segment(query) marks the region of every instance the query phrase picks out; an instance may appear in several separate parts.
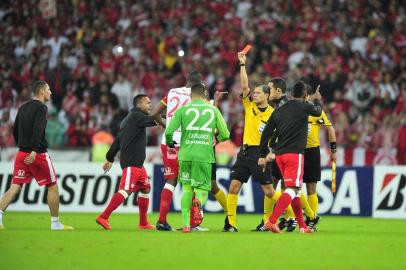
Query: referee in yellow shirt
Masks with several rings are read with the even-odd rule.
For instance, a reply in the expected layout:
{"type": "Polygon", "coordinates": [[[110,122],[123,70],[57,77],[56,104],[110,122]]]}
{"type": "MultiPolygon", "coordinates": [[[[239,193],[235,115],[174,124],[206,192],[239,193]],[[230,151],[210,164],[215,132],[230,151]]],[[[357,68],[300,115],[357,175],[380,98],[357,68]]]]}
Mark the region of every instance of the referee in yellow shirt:
{"type": "MultiPolygon", "coordinates": [[[[336,140],[335,131],[332,124],[323,110],[321,116],[318,117],[308,116],[308,134],[305,152],[304,155],[304,170],[303,181],[306,185],[308,205],[305,205],[306,201],[302,197],[302,202],[307,218],[305,224],[314,229],[315,229],[321,218],[317,215],[318,207],[318,197],[316,191],[317,184],[321,179],[320,143],[319,136],[321,126],[325,126],[328,134],[328,139],[330,143],[330,157],[332,161],[336,161],[337,156],[336,153],[336,140]],[[313,216],[314,218],[309,218],[309,216],[313,216]]],[[[310,85],[306,85],[308,95],[314,94],[315,91],[311,89],[310,85]]]]}
{"type": "MultiPolygon", "coordinates": [[[[237,227],[236,216],[238,200],[238,194],[243,184],[247,182],[251,175],[254,181],[259,182],[265,194],[264,201],[264,215],[272,211],[274,205],[280,194],[275,191],[272,185],[270,167],[268,166],[264,169],[258,165],[260,139],[263,130],[274,109],[267,103],[270,95],[270,89],[268,85],[263,85],[257,86],[251,94],[248,84],[248,79],[245,67],[246,57],[241,51],[238,55],[240,66],[240,76],[242,88],[242,93],[241,97],[243,106],[245,111],[245,119],[243,141],[243,145],[238,154],[237,159],[231,171],[230,178],[232,180],[229,189],[229,193],[227,197],[227,208],[228,214],[223,232],[237,232],[237,227]]],[[[282,79],[274,78],[274,83],[275,87],[285,87],[285,83],[282,79]]]]}

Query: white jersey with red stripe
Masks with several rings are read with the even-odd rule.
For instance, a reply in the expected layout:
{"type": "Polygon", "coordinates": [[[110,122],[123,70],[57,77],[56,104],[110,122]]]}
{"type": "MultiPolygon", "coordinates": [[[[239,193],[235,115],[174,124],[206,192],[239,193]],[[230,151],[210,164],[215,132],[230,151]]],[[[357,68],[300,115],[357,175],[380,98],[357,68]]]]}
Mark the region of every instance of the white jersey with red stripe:
{"type": "MultiPolygon", "coordinates": [[[[166,120],[166,126],[169,126],[169,124],[175,113],[178,108],[187,104],[190,103],[191,99],[191,88],[183,87],[179,88],[176,88],[172,89],[168,92],[167,96],[162,99],[161,102],[167,107],[166,120]]],[[[179,128],[174,134],[173,136],[173,140],[177,142],[179,145],[181,138],[181,132],[179,128]]],[[[166,145],[165,135],[162,138],[162,145],[166,145]]]]}

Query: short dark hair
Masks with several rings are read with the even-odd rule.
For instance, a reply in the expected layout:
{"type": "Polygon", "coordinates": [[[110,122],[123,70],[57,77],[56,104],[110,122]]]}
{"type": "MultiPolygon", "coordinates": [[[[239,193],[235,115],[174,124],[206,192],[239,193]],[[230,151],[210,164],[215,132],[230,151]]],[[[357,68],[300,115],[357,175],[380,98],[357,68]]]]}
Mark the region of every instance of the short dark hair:
{"type": "Polygon", "coordinates": [[[201,82],[197,82],[199,83],[196,83],[192,85],[191,86],[191,91],[193,94],[204,95],[205,89],[205,85],[201,82]]]}
{"type": "Polygon", "coordinates": [[[293,87],[293,89],[292,94],[294,98],[301,98],[305,96],[306,94],[305,83],[304,85],[303,81],[297,81],[293,87]]]}
{"type": "Polygon", "coordinates": [[[305,83],[306,96],[307,95],[311,95],[315,94],[316,90],[315,92],[315,89],[312,88],[310,84],[305,83]]]}
{"type": "Polygon", "coordinates": [[[196,84],[201,83],[203,79],[201,73],[195,70],[191,72],[190,72],[187,78],[187,83],[190,87],[196,84]]]}
{"type": "Polygon", "coordinates": [[[45,89],[48,84],[46,83],[48,82],[42,81],[38,81],[34,82],[32,86],[32,90],[34,95],[37,96],[42,89],[45,89]]]}
{"type": "Polygon", "coordinates": [[[257,85],[255,88],[259,87],[265,94],[270,94],[270,87],[268,85],[264,84],[260,85],[257,85]]]}
{"type": "Polygon", "coordinates": [[[148,97],[146,94],[138,94],[140,95],[136,95],[133,99],[133,106],[136,107],[143,98],[148,97]]]}
{"type": "Polygon", "coordinates": [[[276,77],[270,80],[272,81],[269,82],[272,82],[274,86],[275,89],[280,88],[283,94],[284,93],[286,92],[286,84],[285,80],[279,77],[276,77]]]}

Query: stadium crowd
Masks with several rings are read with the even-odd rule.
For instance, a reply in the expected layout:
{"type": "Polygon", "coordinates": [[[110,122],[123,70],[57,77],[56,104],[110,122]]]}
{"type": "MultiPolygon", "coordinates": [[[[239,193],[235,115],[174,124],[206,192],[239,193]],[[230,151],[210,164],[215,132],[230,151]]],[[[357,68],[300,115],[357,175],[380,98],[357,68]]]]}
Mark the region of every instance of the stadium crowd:
{"type": "MultiPolygon", "coordinates": [[[[132,97],[140,93],[147,93],[156,105],[168,89],[185,85],[185,75],[196,69],[204,74],[206,85],[212,94],[217,90],[230,92],[221,102],[221,110],[231,130],[233,142],[238,146],[242,144],[243,109],[238,97],[240,91],[237,53],[248,43],[253,44],[248,69],[251,83],[264,83],[272,77],[280,76],[286,79],[289,88],[301,77],[314,87],[320,84],[324,107],[334,125],[339,145],[346,147],[363,147],[372,151],[382,148],[397,148],[399,164],[406,164],[406,12],[401,0],[381,1],[376,0],[366,1],[302,0],[280,1],[250,0],[198,1],[194,0],[158,1],[111,1],[93,0],[35,1],[9,0],[0,2],[0,95],[0,147],[10,147],[15,145],[12,133],[12,128],[18,107],[31,97],[30,84],[38,80],[47,80],[53,92],[46,135],[51,147],[73,147],[90,146],[95,135],[100,131],[114,135],[131,105],[132,97]],[[54,4],[57,12],[48,12],[43,2],[54,4]]],[[[161,129],[157,128],[149,131],[149,145],[158,145],[161,129]]]]}

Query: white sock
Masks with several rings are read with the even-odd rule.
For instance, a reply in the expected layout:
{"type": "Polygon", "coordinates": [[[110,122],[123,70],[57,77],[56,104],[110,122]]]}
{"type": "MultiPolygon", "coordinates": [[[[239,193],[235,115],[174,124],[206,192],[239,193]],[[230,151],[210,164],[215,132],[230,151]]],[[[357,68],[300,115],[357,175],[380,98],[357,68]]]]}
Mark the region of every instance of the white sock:
{"type": "Polygon", "coordinates": [[[175,186],[172,185],[168,183],[167,182],[164,186],[164,189],[166,189],[172,192],[173,193],[175,189],[175,186]]]}
{"type": "Polygon", "coordinates": [[[3,213],[4,213],[1,209],[0,212],[0,224],[4,224],[2,223],[3,213]]]}
{"type": "Polygon", "coordinates": [[[64,225],[59,222],[59,217],[51,217],[51,229],[54,230],[62,230],[64,227],[64,225]]]}
{"type": "Polygon", "coordinates": [[[65,225],[59,222],[59,217],[51,217],[51,230],[73,230],[73,227],[69,226],[65,226],[65,225]]]}

